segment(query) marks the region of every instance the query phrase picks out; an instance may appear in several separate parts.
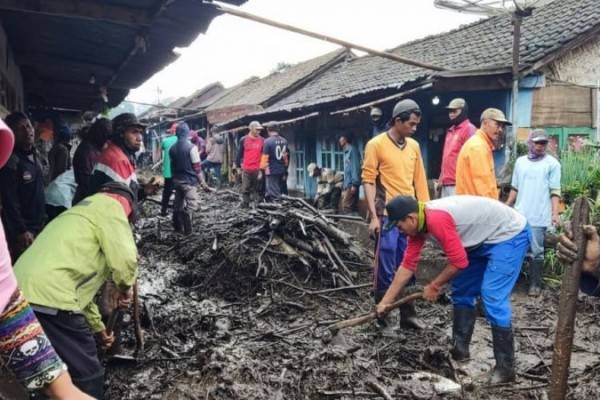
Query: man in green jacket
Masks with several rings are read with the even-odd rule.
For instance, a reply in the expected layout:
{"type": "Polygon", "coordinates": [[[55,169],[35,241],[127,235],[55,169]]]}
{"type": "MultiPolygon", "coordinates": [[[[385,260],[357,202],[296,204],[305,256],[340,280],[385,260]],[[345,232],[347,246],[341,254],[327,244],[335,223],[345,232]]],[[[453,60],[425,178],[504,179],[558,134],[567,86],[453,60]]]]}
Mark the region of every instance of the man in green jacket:
{"type": "Polygon", "coordinates": [[[101,187],[100,192],[81,201],[74,207],[66,211],[46,226],[34,243],[19,259],[15,266],[15,273],[19,284],[56,351],[67,365],[75,384],[83,391],[99,399],[103,398],[104,371],[98,357],[94,335],[98,335],[104,348],[110,347],[115,338],[107,332],[93,298],[101,287],[110,277],[119,291],[119,306],[127,306],[131,300],[131,288],[138,276],[137,251],[130,224],[134,207],[134,197],[132,192],[125,184],[110,182],[101,187]]]}

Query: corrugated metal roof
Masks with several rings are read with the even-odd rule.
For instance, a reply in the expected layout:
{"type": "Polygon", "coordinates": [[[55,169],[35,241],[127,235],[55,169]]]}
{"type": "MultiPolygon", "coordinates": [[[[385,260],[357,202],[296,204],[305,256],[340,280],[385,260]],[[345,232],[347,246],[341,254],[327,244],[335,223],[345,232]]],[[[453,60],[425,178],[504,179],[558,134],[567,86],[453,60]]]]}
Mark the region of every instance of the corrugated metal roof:
{"type": "MultiPolygon", "coordinates": [[[[149,26],[44,14],[27,11],[0,10],[0,20],[7,34],[10,45],[22,70],[28,104],[87,110],[98,98],[98,85],[108,85],[109,106],[115,106],[125,98],[129,90],[140,85],[165,66],[177,58],[172,50],[176,47],[186,47],[201,33],[206,31],[213,18],[218,15],[213,7],[197,0],[176,0],[172,1],[158,0],[111,0],[102,2],[107,5],[129,7],[135,12],[148,16],[152,22],[149,26]],[[96,79],[96,84],[89,84],[92,73],[96,79]],[[138,50],[132,55],[137,42],[138,50]]],[[[226,2],[239,5],[247,0],[226,0],[226,2]]],[[[28,7],[25,1],[23,7],[28,7]]]]}

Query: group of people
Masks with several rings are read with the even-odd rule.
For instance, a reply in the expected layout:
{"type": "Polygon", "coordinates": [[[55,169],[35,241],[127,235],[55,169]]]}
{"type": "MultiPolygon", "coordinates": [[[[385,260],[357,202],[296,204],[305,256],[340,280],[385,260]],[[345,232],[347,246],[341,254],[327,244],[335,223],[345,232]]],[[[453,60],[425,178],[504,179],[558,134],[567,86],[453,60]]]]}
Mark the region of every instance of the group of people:
{"type": "Polygon", "coordinates": [[[287,180],[290,153],[287,140],[281,136],[275,126],[268,126],[267,131],[268,136],[265,140],[261,134],[265,128],[257,121],[253,121],[248,125],[249,133],[240,139],[236,159],[232,169],[241,168],[241,176],[242,208],[248,208],[252,202],[257,202],[261,200],[262,184],[264,177],[264,197],[266,201],[273,201],[288,193],[287,180]]]}
{"type": "MultiPolygon", "coordinates": [[[[487,109],[482,113],[479,130],[468,119],[468,104],[462,99],[454,99],[447,106],[451,124],[446,134],[437,200],[431,200],[419,144],[413,138],[422,117],[419,105],[408,98],[396,103],[388,123],[377,122],[388,129],[375,135],[366,145],[363,162],[348,136],[340,136],[339,143],[344,150],[343,205],[348,211],[357,206],[359,189],[363,185],[369,215],[369,230],[375,240],[374,293],[380,329],[393,331],[397,318],[388,311],[407,286],[413,285],[419,259],[428,237],[434,237],[448,256],[448,266],[424,287],[424,299],[435,301],[449,284],[453,307],[452,357],[459,362],[470,358],[469,346],[477,315],[476,304],[479,298],[491,327],[496,364],[489,380],[494,384],[514,380],[514,345],[510,297],[528,253],[530,294],[537,297],[541,290],[545,231],[559,222],[560,163],[546,151],[549,139],[544,130],[533,130],[528,137],[529,152],[515,162],[510,195],[504,203],[499,198],[492,154],[509,122],[500,109],[487,109]]],[[[140,149],[145,128],[133,114],[122,114],[110,120],[100,118],[86,130],[71,162],[59,164],[73,167],[56,175],[45,190],[43,170],[38,159],[33,125],[26,115],[13,112],[0,127],[0,171],[3,227],[0,231],[0,357],[27,389],[43,391],[54,399],[76,399],[103,398],[103,371],[95,343],[109,349],[116,340],[93,298],[110,279],[112,308],[129,307],[138,271],[136,247],[131,226],[136,217],[139,201],[155,190],[154,184],[141,182],[136,175],[135,154],[140,149]],[[46,218],[48,188],[71,169],[74,181],[66,195],[60,182],[55,185],[67,200],[49,222],[46,218]]],[[[223,161],[223,139],[218,133],[209,136],[203,149],[194,142],[186,122],[176,122],[162,142],[165,183],[161,212],[166,213],[171,195],[175,190],[173,222],[176,231],[191,233],[192,213],[198,204],[198,185],[207,189],[204,170],[219,170],[223,161]],[[202,161],[202,149],[208,156],[202,161]]],[[[271,126],[266,139],[262,138],[263,125],[253,120],[245,137],[241,138],[234,168],[241,167],[243,206],[259,200],[260,186],[264,180],[265,198],[270,202],[287,193],[286,180],[290,154],[286,140],[271,126]]],[[[588,226],[584,229],[589,239],[585,257],[582,291],[600,297],[600,237],[594,227],[588,226]]],[[[424,329],[413,304],[404,304],[398,311],[400,328],[424,329]]],[[[569,263],[576,257],[577,248],[568,234],[562,236],[558,247],[559,257],[569,263]]],[[[58,155],[69,144],[59,141],[58,155]]],[[[371,118],[381,117],[376,111],[371,118]]]]}
{"type": "MultiPolygon", "coordinates": [[[[517,158],[513,172],[510,195],[505,202],[500,201],[494,166],[493,151],[498,147],[505,129],[510,123],[501,110],[490,108],[482,112],[479,130],[468,119],[468,107],[465,99],[454,99],[447,106],[451,123],[445,138],[441,172],[437,184],[438,200],[431,200],[418,142],[411,138],[421,120],[421,109],[414,100],[406,99],[395,104],[388,130],[374,137],[366,145],[362,175],[370,218],[369,230],[376,240],[374,272],[374,293],[379,323],[385,330],[394,324],[389,312],[390,306],[408,286],[413,285],[420,255],[428,237],[434,238],[448,256],[448,266],[424,287],[423,298],[434,302],[448,284],[453,306],[452,357],[459,362],[470,358],[469,347],[477,315],[476,302],[480,300],[492,330],[492,340],[496,364],[489,378],[491,385],[514,381],[514,345],[510,297],[521,271],[525,258],[529,258],[529,295],[538,296],[541,291],[544,259],[544,239],[547,229],[559,224],[558,207],[560,196],[560,163],[546,151],[549,139],[545,130],[537,129],[530,132],[528,140],[528,154],[517,158]]],[[[585,292],[596,296],[600,295],[600,239],[594,227],[588,226],[585,230],[590,239],[587,250],[581,287],[585,292]]],[[[414,306],[406,304],[399,309],[400,327],[424,328],[417,316],[414,306]]],[[[567,235],[562,235],[558,249],[560,258],[571,262],[576,255],[576,247],[567,235]]]]}
{"type": "Polygon", "coordinates": [[[0,232],[0,358],[27,390],[40,391],[53,399],[103,399],[104,371],[97,352],[97,342],[106,350],[116,341],[114,335],[105,325],[106,315],[102,315],[94,300],[101,287],[111,288],[108,296],[113,300],[107,312],[112,313],[116,308],[129,306],[138,271],[136,246],[131,226],[135,218],[139,200],[155,189],[154,185],[141,183],[136,176],[135,154],[140,149],[145,128],[133,114],[121,114],[112,120],[98,119],[82,135],[82,140],[73,157],[72,169],[59,174],[44,191],[43,172],[34,143],[34,128],[29,118],[21,113],[12,113],[0,125],[0,172],[3,228],[0,232]],[[69,204],[50,220],[46,219],[44,201],[53,183],[70,170],[77,184],[72,192],[62,194],[69,204]]]}

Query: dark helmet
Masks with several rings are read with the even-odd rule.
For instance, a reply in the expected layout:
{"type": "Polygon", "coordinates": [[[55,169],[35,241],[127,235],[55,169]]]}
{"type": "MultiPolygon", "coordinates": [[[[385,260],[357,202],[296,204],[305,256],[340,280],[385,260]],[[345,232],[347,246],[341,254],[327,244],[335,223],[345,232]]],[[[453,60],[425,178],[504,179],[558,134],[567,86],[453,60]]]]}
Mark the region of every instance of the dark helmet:
{"type": "Polygon", "coordinates": [[[113,135],[119,136],[126,131],[129,127],[138,127],[142,129],[146,129],[146,125],[139,122],[136,116],[132,113],[123,113],[113,118],[112,123],[112,127],[113,135]]]}

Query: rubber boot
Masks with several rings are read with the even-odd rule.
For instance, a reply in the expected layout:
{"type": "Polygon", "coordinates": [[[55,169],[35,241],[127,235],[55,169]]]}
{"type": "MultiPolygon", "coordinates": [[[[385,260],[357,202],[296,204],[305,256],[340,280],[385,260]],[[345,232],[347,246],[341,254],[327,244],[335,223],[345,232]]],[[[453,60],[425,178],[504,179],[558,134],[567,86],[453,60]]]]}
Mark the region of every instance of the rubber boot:
{"type": "Polygon", "coordinates": [[[542,258],[542,260],[535,259],[530,262],[529,269],[529,288],[528,295],[533,297],[537,297],[541,294],[541,290],[543,273],[544,262],[542,258]]]}
{"type": "Polygon", "coordinates": [[[182,218],[181,211],[174,210],[173,213],[173,223],[174,231],[178,233],[181,233],[183,228],[183,222],[182,218]]]}
{"type": "Polygon", "coordinates": [[[184,235],[190,235],[192,232],[192,220],[191,215],[187,212],[183,211],[182,213],[181,211],[181,216],[183,223],[183,231],[184,235]]]}
{"type": "MultiPolygon", "coordinates": [[[[377,327],[381,332],[382,336],[389,337],[393,337],[397,336],[397,332],[399,328],[398,323],[398,314],[396,310],[392,310],[383,318],[378,318],[375,323],[377,327]]],[[[386,291],[385,290],[381,291],[375,291],[374,296],[376,306],[382,300],[384,296],[386,291]]]]}
{"type": "Polygon", "coordinates": [[[454,307],[453,312],[452,348],[451,351],[452,358],[457,361],[463,361],[470,358],[469,348],[475,324],[477,312],[474,308],[458,307],[454,307]]]}
{"type": "Polygon", "coordinates": [[[493,345],[493,350],[496,363],[489,380],[489,384],[499,384],[511,382],[515,380],[514,360],[514,341],[512,328],[504,328],[492,325],[493,345]]]}
{"type": "Polygon", "coordinates": [[[422,330],[426,328],[425,324],[418,318],[415,306],[412,302],[407,304],[404,304],[399,307],[400,313],[400,327],[403,329],[411,329],[422,330]]]}

